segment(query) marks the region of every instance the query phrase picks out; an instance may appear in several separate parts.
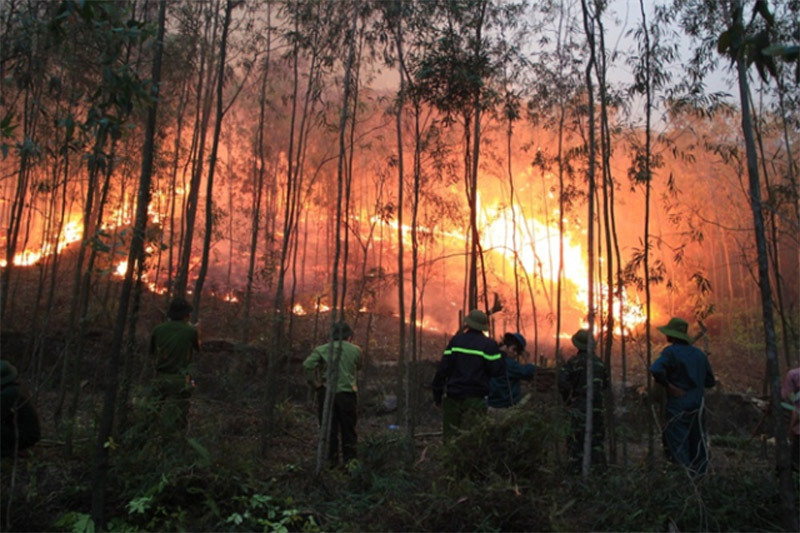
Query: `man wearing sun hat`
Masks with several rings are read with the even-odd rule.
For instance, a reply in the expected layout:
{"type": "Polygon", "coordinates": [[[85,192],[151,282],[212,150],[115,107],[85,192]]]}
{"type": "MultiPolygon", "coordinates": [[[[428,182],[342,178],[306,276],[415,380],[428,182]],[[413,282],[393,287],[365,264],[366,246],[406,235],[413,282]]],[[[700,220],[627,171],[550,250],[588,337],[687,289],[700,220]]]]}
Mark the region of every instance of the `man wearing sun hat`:
{"type": "Polygon", "coordinates": [[[669,457],[687,468],[694,474],[703,474],[707,471],[708,462],[704,414],[704,389],[714,387],[715,379],[709,362],[705,353],[692,345],[693,339],[688,333],[688,323],[681,318],[672,317],[667,325],[657,328],[667,337],[668,345],[649,369],[655,381],[666,388],[667,393],[666,414],[666,422],[663,431],[664,440],[669,457]]]}
{"type": "Polygon", "coordinates": [[[498,343],[485,335],[489,328],[489,317],[482,311],[476,309],[469,312],[464,321],[461,331],[452,337],[444,351],[432,383],[432,388],[434,403],[443,407],[443,434],[446,441],[458,434],[459,429],[467,427],[472,420],[487,413],[486,398],[490,391],[490,378],[504,375],[506,367],[498,343]]]}

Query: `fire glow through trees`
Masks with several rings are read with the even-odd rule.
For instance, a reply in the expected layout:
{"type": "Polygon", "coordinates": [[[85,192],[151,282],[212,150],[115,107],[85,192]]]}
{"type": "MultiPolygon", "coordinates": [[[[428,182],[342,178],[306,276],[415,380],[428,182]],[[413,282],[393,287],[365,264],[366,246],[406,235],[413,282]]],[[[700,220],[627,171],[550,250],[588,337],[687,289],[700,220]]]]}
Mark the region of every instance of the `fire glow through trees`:
{"type": "MultiPolygon", "coordinates": [[[[340,48],[316,50],[327,59],[319,63],[307,48],[292,49],[291,10],[276,7],[268,43],[264,6],[256,3],[234,11],[237,21],[249,23],[232,29],[230,45],[236,53],[225,67],[222,117],[212,116],[213,77],[220,57],[210,54],[203,65],[194,42],[210,37],[181,24],[170,25],[158,129],[158,154],[150,189],[142,282],[153,294],[168,294],[181,268],[188,233],[193,233],[188,256],[186,290],[189,295],[203,265],[203,248],[208,241],[207,293],[226,305],[245,306],[251,257],[253,305],[269,308],[282,270],[291,299],[285,310],[303,316],[331,309],[339,162],[347,189],[343,207],[347,312],[397,315],[397,282],[405,284],[405,306],[418,303],[418,323],[436,332],[456,329],[459,312],[465,311],[470,232],[467,178],[477,163],[476,220],[482,253],[478,282],[481,305],[496,292],[505,306],[494,318],[497,330],[515,327],[518,311],[522,332],[530,335],[535,322],[545,340],[568,336],[586,323],[588,298],[587,230],[590,222],[595,230],[594,295],[600,324],[608,314],[609,278],[613,284],[615,331],[619,334],[619,300],[626,332],[636,333],[644,323],[644,189],[639,166],[644,132],[636,113],[620,105],[608,110],[612,130],[602,179],[598,178],[597,213],[594,221],[586,221],[586,88],[567,72],[549,72],[545,56],[528,58],[564,86],[564,94],[535,93],[536,85],[499,77],[502,56],[483,84],[495,91],[515,85],[529,109],[509,123],[497,109],[481,109],[479,153],[474,153],[470,104],[454,109],[436,96],[441,87],[424,77],[425,56],[438,28],[434,23],[409,41],[413,73],[405,82],[434,91],[420,99],[418,111],[408,101],[401,116],[404,202],[399,214],[396,112],[397,81],[376,57],[366,60],[344,123],[348,133],[342,156],[334,127],[341,115],[343,56],[340,48]],[[562,329],[555,332],[560,248],[563,244],[562,329]],[[412,219],[416,202],[419,268],[412,273],[412,219]],[[209,159],[212,126],[220,126],[213,168],[209,159]],[[400,214],[403,227],[403,272],[398,272],[400,214]],[[279,45],[297,55],[284,56],[266,52],[279,45]],[[206,193],[212,167],[216,175],[210,199],[206,193]]],[[[3,165],[18,178],[0,181],[0,266],[47,271],[57,253],[73,262],[82,241],[97,255],[90,276],[111,282],[127,273],[143,132],[141,117],[125,108],[99,110],[88,97],[67,105],[52,94],[40,104],[57,120],[35,132],[36,150],[11,149],[3,165]],[[113,123],[114,134],[101,130],[113,123]]],[[[654,146],[649,222],[650,288],[654,321],[674,315],[698,316],[754,301],[754,246],[744,235],[750,230],[749,199],[741,187],[739,118],[733,113],[698,115],[676,107],[654,146]]],[[[786,303],[794,303],[798,281],[796,232],[779,222],[793,216],[789,200],[775,205],[775,252],[786,303]]],[[[774,191],[792,187],[776,181],[791,174],[784,144],[797,144],[797,132],[782,133],[778,114],[766,116],[765,145],[773,146],[774,191]]],[[[81,77],[63,79],[90,94],[103,82],[102,68],[86,56],[81,77]]],[[[197,4],[195,14],[170,12],[171,20],[215,20],[212,4],[197,4]]],[[[79,69],[69,61],[83,50],[64,47],[63,68],[79,69]]],[[[138,63],[118,57],[114,66],[127,68],[138,63]]],[[[149,48],[135,60],[146,66],[149,48]]],[[[502,35],[492,34],[486,38],[501,45],[502,35]]],[[[342,44],[331,36],[321,47],[342,44]]],[[[87,39],[123,39],[112,34],[87,39]]],[[[60,272],[75,268],[68,260],[60,272]]]]}

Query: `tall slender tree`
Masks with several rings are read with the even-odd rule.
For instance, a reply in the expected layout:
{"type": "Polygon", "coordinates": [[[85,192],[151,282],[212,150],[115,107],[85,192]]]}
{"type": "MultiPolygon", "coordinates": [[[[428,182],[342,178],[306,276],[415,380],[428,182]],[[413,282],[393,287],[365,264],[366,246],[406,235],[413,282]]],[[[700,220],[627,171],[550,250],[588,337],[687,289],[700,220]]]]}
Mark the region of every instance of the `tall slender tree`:
{"type": "Polygon", "coordinates": [[[160,0],[156,41],[151,75],[150,98],[148,108],[144,146],[142,152],[141,174],[138,191],[135,223],[128,256],[128,264],[132,267],[127,269],[120,295],[113,339],[106,371],[105,389],[102,413],[96,441],[92,479],[92,499],[91,512],[93,521],[99,529],[105,526],[106,487],[109,464],[109,439],[112,433],[118,383],[118,374],[129,303],[132,288],[135,260],[141,256],[148,216],[147,212],[150,199],[150,186],[154,160],[157,111],[166,14],[166,0],[160,0]]]}

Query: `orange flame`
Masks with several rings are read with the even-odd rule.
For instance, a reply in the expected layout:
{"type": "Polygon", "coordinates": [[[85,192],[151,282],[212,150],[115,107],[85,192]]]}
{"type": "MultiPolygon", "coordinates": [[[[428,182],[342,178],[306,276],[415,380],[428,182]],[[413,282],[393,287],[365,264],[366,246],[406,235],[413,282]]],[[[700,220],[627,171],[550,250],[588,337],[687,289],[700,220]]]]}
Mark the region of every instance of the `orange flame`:
{"type": "MultiPolygon", "coordinates": [[[[512,266],[516,260],[525,272],[532,275],[537,274],[547,281],[557,281],[558,271],[557,261],[553,264],[538,255],[536,250],[553,250],[556,254],[560,245],[558,228],[553,226],[549,227],[534,219],[530,219],[517,212],[515,217],[510,208],[496,207],[491,218],[482,211],[482,237],[486,249],[493,249],[501,254],[512,266]],[[511,247],[516,240],[516,251],[511,247]],[[516,224],[516,236],[513,232],[516,224]]],[[[576,286],[576,300],[583,304],[582,313],[588,312],[588,276],[587,265],[581,246],[574,243],[572,237],[567,234],[564,239],[564,277],[576,286]]],[[[623,287],[623,318],[627,333],[632,327],[645,323],[645,316],[638,298],[629,296],[623,287]]],[[[596,301],[608,295],[608,286],[599,282],[595,297],[596,301]]],[[[618,325],[616,334],[623,334],[618,325]]]]}

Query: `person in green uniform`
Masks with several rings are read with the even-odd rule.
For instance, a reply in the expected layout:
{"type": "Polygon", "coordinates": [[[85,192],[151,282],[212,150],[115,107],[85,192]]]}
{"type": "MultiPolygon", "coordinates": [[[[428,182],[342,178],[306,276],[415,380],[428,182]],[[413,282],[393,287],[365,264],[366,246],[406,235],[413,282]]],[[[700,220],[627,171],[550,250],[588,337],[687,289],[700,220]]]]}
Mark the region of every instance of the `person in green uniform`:
{"type": "MultiPolygon", "coordinates": [[[[572,342],[578,352],[563,365],[559,376],[558,387],[564,401],[570,412],[571,433],[568,439],[568,449],[572,470],[576,472],[580,470],[583,456],[586,425],[587,391],[587,353],[590,336],[588,329],[581,329],[573,335],[572,342]]],[[[600,358],[593,354],[591,359],[593,366],[592,425],[591,441],[592,447],[591,455],[592,464],[602,468],[606,463],[604,449],[604,441],[603,392],[609,388],[609,378],[607,368],[600,358]]]]}
{"type": "Polygon", "coordinates": [[[332,342],[317,346],[305,360],[303,366],[309,383],[316,391],[317,395],[319,423],[322,423],[326,386],[327,367],[331,356],[338,359],[338,374],[336,380],[330,431],[329,462],[333,466],[339,463],[339,438],[341,437],[342,458],[345,464],[357,457],[357,387],[358,371],[362,365],[362,349],[351,342],[353,331],[347,322],[341,321],[332,326],[332,342]]]}
{"type": "Polygon", "coordinates": [[[0,428],[0,439],[2,443],[1,457],[13,457],[19,452],[32,446],[40,440],[41,435],[39,418],[29,393],[17,380],[18,374],[16,367],[6,360],[0,360],[0,406],[2,413],[2,424],[0,428]]]}
{"type": "Polygon", "coordinates": [[[191,364],[193,352],[200,350],[200,341],[198,327],[188,322],[193,307],[183,298],[176,297],[171,301],[167,315],[167,320],[154,328],[150,341],[150,351],[155,374],[152,384],[154,397],[157,403],[162,429],[166,434],[177,432],[184,433],[188,425],[188,416],[192,392],[194,385],[191,375],[191,364]]]}

